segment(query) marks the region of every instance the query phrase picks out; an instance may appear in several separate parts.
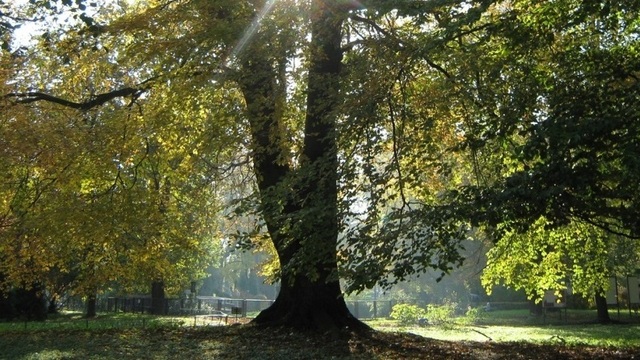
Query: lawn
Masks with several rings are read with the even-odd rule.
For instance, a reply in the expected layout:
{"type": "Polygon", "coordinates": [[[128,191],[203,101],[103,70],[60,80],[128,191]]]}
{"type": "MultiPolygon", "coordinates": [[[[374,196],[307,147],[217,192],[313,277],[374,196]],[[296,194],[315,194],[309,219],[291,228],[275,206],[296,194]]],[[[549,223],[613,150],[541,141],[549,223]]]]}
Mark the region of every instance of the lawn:
{"type": "Polygon", "coordinates": [[[576,346],[590,346],[628,348],[635,348],[640,349],[640,325],[636,323],[630,324],[603,325],[597,324],[565,325],[518,326],[498,325],[458,326],[451,329],[443,329],[439,327],[399,327],[395,321],[382,320],[371,322],[372,326],[379,330],[394,332],[407,332],[429,338],[451,341],[502,342],[527,342],[537,344],[562,344],[576,346]]]}
{"type": "Polygon", "coordinates": [[[136,315],[105,315],[88,323],[76,314],[68,314],[40,324],[29,323],[25,331],[24,323],[0,324],[0,359],[22,360],[35,359],[285,359],[484,359],[628,359],[640,357],[640,342],[636,337],[640,328],[639,324],[623,324],[607,326],[593,325],[527,325],[509,326],[503,325],[459,326],[449,330],[432,327],[399,327],[396,321],[385,320],[371,321],[370,325],[380,331],[364,334],[345,332],[332,335],[307,333],[280,329],[266,331],[252,326],[192,326],[193,318],[158,318],[136,315]]]}
{"type": "Polygon", "coordinates": [[[603,325],[595,323],[596,313],[590,310],[570,310],[563,314],[555,313],[549,314],[545,317],[539,317],[531,316],[527,310],[506,310],[488,313],[477,325],[454,325],[447,329],[431,326],[401,326],[395,321],[386,319],[374,320],[368,322],[373,328],[384,331],[407,332],[430,338],[449,341],[508,342],[528,342],[538,344],[558,344],[596,346],[605,347],[640,348],[640,318],[634,313],[630,318],[628,313],[617,314],[611,311],[611,318],[616,323],[609,325],[603,325]]]}

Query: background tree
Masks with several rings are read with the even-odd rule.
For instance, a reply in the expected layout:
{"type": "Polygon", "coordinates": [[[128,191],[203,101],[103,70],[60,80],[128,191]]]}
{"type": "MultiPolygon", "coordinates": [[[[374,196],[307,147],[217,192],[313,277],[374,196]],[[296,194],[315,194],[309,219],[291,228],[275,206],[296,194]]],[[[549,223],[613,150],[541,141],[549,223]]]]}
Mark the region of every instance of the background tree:
{"type": "MultiPolygon", "coordinates": [[[[96,109],[81,103],[33,91],[24,94],[16,103],[14,95],[4,98],[2,124],[4,181],[3,228],[0,234],[2,265],[6,285],[41,283],[49,279],[52,270],[63,276],[72,275],[71,292],[91,299],[117,282],[121,288],[134,289],[151,282],[160,283],[174,293],[204,274],[204,270],[219,249],[216,231],[217,198],[211,159],[198,154],[221,156],[217,153],[203,151],[203,139],[211,132],[198,124],[210,114],[186,114],[180,127],[162,128],[167,109],[149,105],[145,110],[160,113],[153,122],[140,121],[143,115],[133,102],[118,102],[96,109]],[[48,101],[37,102],[44,96],[48,101]]],[[[90,103],[103,104],[105,99],[94,92],[116,80],[95,65],[107,60],[108,54],[86,44],[60,43],[61,47],[76,46],[72,52],[57,54],[50,46],[51,34],[45,32],[37,48],[23,50],[13,61],[20,62],[20,73],[8,74],[12,81],[22,80],[16,86],[25,88],[54,86],[62,96],[72,89],[83,88],[92,92],[90,103]],[[92,65],[72,77],[70,65],[76,61],[92,65]],[[47,66],[58,70],[44,73],[47,66]]],[[[119,94],[134,94],[129,89],[119,94]]],[[[119,42],[108,44],[117,48],[119,42]]]]}
{"type": "Polygon", "coordinates": [[[638,6],[634,3],[602,1],[588,4],[571,1],[539,3],[517,1],[496,8],[486,16],[497,19],[484,36],[463,44],[461,56],[473,57],[475,61],[461,64],[457,81],[464,84],[461,98],[472,112],[471,122],[460,122],[464,138],[460,147],[473,155],[477,181],[450,193],[457,214],[470,210],[463,216],[486,226],[498,245],[490,254],[492,261],[485,279],[491,284],[500,281],[527,289],[532,296],[548,289],[564,288],[566,277],[574,277],[575,291],[598,297],[600,321],[609,321],[603,296],[609,276],[616,271],[609,256],[617,244],[627,242],[619,237],[637,238],[637,182],[638,94],[638,63],[636,39],[638,6]]]}

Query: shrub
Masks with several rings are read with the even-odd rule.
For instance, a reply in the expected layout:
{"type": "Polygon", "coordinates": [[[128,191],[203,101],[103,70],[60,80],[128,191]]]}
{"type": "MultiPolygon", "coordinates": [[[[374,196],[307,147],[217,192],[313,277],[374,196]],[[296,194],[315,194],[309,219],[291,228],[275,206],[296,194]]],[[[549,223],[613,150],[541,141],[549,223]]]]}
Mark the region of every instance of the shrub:
{"type": "Polygon", "coordinates": [[[398,304],[392,307],[391,318],[398,320],[401,324],[406,325],[419,324],[420,320],[426,317],[426,313],[425,310],[415,305],[403,304],[398,304]]]}
{"type": "Polygon", "coordinates": [[[432,304],[427,305],[426,316],[429,322],[429,324],[439,326],[446,328],[452,328],[455,324],[455,310],[457,304],[453,303],[446,303],[440,306],[432,304]]]}
{"type": "Polygon", "coordinates": [[[462,324],[465,325],[475,325],[480,323],[486,316],[486,312],[484,308],[480,307],[470,307],[465,314],[465,315],[462,319],[462,324]]]}

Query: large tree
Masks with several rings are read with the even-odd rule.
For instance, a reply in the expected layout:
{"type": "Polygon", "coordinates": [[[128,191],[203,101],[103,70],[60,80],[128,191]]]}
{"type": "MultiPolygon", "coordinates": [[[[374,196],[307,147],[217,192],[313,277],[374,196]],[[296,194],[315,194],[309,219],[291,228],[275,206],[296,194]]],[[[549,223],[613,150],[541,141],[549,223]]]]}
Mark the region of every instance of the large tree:
{"type": "MultiPolygon", "coordinates": [[[[341,89],[344,46],[357,47],[361,58],[369,57],[360,42],[370,41],[385,33],[373,20],[395,15],[394,5],[370,3],[381,9],[362,10],[365,17],[355,16],[360,6],[352,2],[319,1],[290,3],[267,1],[236,3],[204,1],[180,1],[144,4],[137,8],[124,9],[125,16],[113,18],[111,13],[93,18],[81,17],[86,26],[67,32],[59,41],[53,32],[44,33],[41,46],[50,50],[47,56],[40,56],[49,66],[81,69],[89,78],[71,77],[62,84],[56,82],[56,76],[46,75],[43,65],[36,64],[34,68],[45,76],[40,85],[51,89],[47,92],[29,90],[33,83],[4,97],[18,106],[35,105],[45,102],[54,107],[73,108],[96,119],[101,125],[107,118],[118,124],[116,117],[108,116],[110,107],[128,108],[121,113],[123,121],[133,113],[132,108],[140,106],[145,115],[135,116],[141,121],[184,127],[185,117],[204,114],[220,132],[207,139],[213,153],[236,147],[236,154],[247,153],[251,156],[259,202],[259,209],[279,259],[281,290],[273,306],[256,317],[256,323],[318,328],[363,327],[347,310],[340,287],[337,249],[339,232],[344,223],[339,221],[339,213],[346,214],[353,210],[340,204],[371,191],[353,190],[349,173],[340,174],[339,163],[352,161],[351,154],[337,146],[341,136],[344,143],[380,142],[379,150],[396,140],[384,135],[378,140],[338,132],[353,129],[352,124],[344,118],[344,97],[357,97],[357,90],[341,89]],[[240,98],[243,102],[238,124],[228,123],[220,116],[233,112],[240,98]],[[361,39],[348,43],[343,42],[348,20],[352,31],[362,31],[361,39]],[[72,88],[90,88],[94,95],[83,101],[72,88]],[[245,148],[231,141],[244,136],[251,140],[245,148]],[[299,60],[306,63],[302,73],[293,66],[299,60]],[[296,80],[301,75],[307,78],[303,83],[296,80]],[[50,45],[57,40],[55,51],[50,45]],[[122,62],[125,66],[108,65],[122,62]],[[82,60],[94,58],[90,64],[82,60]],[[118,98],[128,98],[124,104],[118,98]]],[[[423,247],[420,259],[425,266],[446,269],[457,259],[454,246],[449,246],[446,240],[437,240],[438,248],[423,247]],[[432,263],[430,254],[435,250],[439,255],[432,263]]],[[[412,270],[407,262],[387,272],[384,265],[376,265],[380,271],[367,275],[361,269],[351,280],[354,289],[362,288],[391,273],[396,281],[412,270]]],[[[359,258],[362,250],[374,244],[350,240],[343,253],[356,255],[355,267],[374,265],[370,258],[359,258]]],[[[383,116],[370,121],[363,118],[359,125],[369,131],[386,133],[390,125],[383,116]]],[[[402,246],[383,246],[387,262],[398,260],[402,246]]],[[[161,200],[163,180],[151,181],[161,200]]],[[[160,136],[170,147],[177,138],[170,139],[158,128],[160,136]]],[[[351,71],[353,81],[368,75],[362,71],[351,71]]],[[[439,6],[446,11],[458,4],[452,1],[439,6]]],[[[392,81],[380,84],[381,90],[387,92],[392,81]]],[[[374,208],[382,201],[370,199],[370,207],[374,208]]],[[[366,220],[372,224],[377,223],[378,215],[366,220]]],[[[399,166],[398,150],[392,162],[399,166]]],[[[157,147],[152,143],[145,146],[152,151],[157,147]]],[[[406,213],[395,216],[401,223],[406,213]]],[[[428,6],[424,11],[435,11],[436,7],[428,6]]],[[[465,23],[466,13],[457,16],[465,23]]],[[[420,243],[413,241],[411,247],[418,248],[420,243]]],[[[379,161],[370,157],[364,163],[379,161]]],[[[371,233],[362,235],[371,240],[371,233]]]]}
{"type": "MultiPolygon", "coordinates": [[[[48,112],[69,107],[99,124],[127,127],[131,118],[134,124],[148,124],[144,149],[169,149],[166,171],[186,157],[199,159],[218,173],[250,164],[256,196],[237,203],[236,213],[250,208],[252,198],[261,217],[260,229],[269,234],[280,264],[281,291],[273,306],[256,317],[256,323],[318,328],[363,327],[346,309],[340,285],[341,277],[350,292],[380,284],[387,286],[430,268],[445,272],[460,263],[459,242],[470,235],[469,225],[482,226],[496,241],[508,231],[525,232],[542,215],[558,226],[577,219],[623,235],[634,236],[635,182],[618,181],[622,177],[636,178],[634,155],[637,129],[622,120],[635,115],[609,101],[606,108],[597,105],[607,99],[600,84],[632,106],[637,98],[633,49],[634,2],[616,7],[606,0],[593,7],[576,1],[435,1],[270,1],[180,0],[121,3],[105,10],[78,16],[79,26],[44,33],[37,48],[47,54],[27,63],[14,79],[24,79],[3,98],[9,103],[48,112]],[[619,122],[602,135],[591,126],[604,115],[619,122]],[[597,59],[606,59],[612,70],[598,78],[597,59]],[[194,140],[198,150],[183,152],[181,141],[194,140]],[[594,169],[590,157],[609,159],[605,167],[594,169]],[[599,100],[591,104],[575,101],[580,95],[599,100]],[[611,148],[613,136],[625,141],[623,147],[611,148]],[[622,186],[623,193],[608,191],[609,186],[622,186]],[[564,141],[579,129],[575,142],[564,141]]],[[[163,193],[176,185],[159,177],[153,162],[149,166],[150,186],[156,190],[156,209],[163,208],[163,193]]]]}

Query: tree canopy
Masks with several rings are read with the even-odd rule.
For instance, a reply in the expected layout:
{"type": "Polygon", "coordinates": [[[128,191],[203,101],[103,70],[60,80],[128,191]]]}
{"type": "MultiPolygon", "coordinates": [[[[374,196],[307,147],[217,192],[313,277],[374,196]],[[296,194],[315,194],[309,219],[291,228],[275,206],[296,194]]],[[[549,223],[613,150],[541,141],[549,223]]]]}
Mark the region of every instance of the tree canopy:
{"type": "MultiPolygon", "coordinates": [[[[606,233],[625,238],[638,238],[638,41],[638,4],[634,1],[427,1],[159,0],[107,3],[95,8],[84,2],[43,0],[2,11],[4,37],[23,18],[43,16],[42,7],[71,14],[42,31],[35,44],[19,49],[5,45],[0,128],[5,143],[1,166],[7,175],[2,184],[1,271],[13,281],[35,281],[54,268],[77,273],[78,288],[97,289],[113,281],[184,279],[195,274],[212,251],[221,207],[261,215],[255,230],[235,234],[241,247],[254,246],[256,233],[268,233],[278,260],[281,291],[274,305],[255,320],[259,323],[327,328],[359,325],[345,308],[339,279],[348,291],[360,291],[378,284],[388,287],[415,274],[435,269],[445,273],[462,262],[461,241],[482,233],[507,252],[524,244],[532,233],[558,240],[567,252],[596,235],[601,246],[606,233]],[[253,173],[246,185],[250,195],[232,189],[249,168],[253,173]],[[20,269],[27,262],[32,275],[20,269]]],[[[545,287],[555,278],[545,276],[545,287]]]]}

